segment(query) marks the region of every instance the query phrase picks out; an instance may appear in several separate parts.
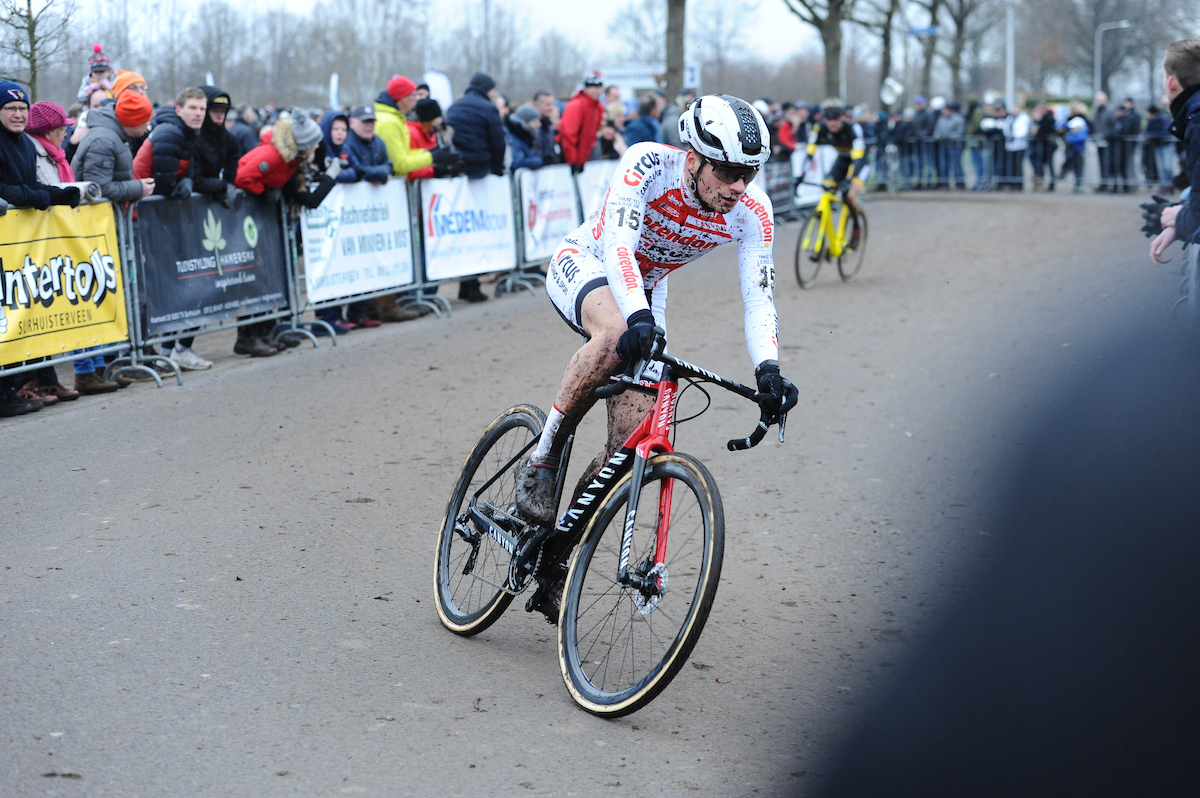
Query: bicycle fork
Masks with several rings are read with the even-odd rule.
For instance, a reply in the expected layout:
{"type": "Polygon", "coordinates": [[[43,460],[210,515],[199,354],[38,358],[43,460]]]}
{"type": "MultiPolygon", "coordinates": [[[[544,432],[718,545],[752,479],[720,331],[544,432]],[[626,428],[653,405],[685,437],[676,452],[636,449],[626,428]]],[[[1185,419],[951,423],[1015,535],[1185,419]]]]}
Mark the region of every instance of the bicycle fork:
{"type": "Polygon", "coordinates": [[[667,478],[660,482],[653,561],[631,571],[630,562],[641,486],[648,459],[657,451],[672,451],[668,433],[674,414],[677,395],[677,383],[666,383],[654,407],[641,426],[649,429],[640,428],[633,436],[643,438],[635,448],[635,456],[628,488],[627,509],[624,523],[617,578],[619,584],[635,588],[647,599],[663,595],[666,584],[666,548],[673,492],[673,479],[667,478]]]}

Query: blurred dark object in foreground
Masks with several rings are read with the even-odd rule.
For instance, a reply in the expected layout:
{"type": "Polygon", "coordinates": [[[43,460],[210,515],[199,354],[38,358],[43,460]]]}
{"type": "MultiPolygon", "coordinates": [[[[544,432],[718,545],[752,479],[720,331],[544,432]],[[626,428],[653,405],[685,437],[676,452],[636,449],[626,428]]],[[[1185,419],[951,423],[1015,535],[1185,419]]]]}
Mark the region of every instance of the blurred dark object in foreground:
{"type": "Polygon", "coordinates": [[[1038,418],[1008,485],[997,489],[989,561],[964,596],[919,644],[880,699],[843,742],[819,793],[828,796],[1200,796],[1200,348],[1165,331],[1149,331],[1117,339],[1104,363],[1054,392],[1054,405],[1038,418]]]}

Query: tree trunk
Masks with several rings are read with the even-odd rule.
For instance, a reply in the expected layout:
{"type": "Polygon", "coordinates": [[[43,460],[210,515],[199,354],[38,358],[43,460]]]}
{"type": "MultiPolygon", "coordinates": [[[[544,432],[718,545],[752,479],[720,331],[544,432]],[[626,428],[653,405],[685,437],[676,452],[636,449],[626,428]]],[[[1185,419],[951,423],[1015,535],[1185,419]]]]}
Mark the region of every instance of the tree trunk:
{"type": "MultiPolygon", "coordinates": [[[[931,85],[932,71],[936,52],[937,36],[933,35],[926,38],[923,44],[923,53],[924,61],[921,76],[921,93],[928,97],[931,92],[931,85]]],[[[930,16],[930,26],[937,27],[942,0],[933,0],[929,6],[930,16]]]]}
{"type": "MultiPolygon", "coordinates": [[[[884,84],[889,77],[892,64],[892,43],[893,23],[895,15],[898,11],[900,0],[890,0],[881,31],[881,55],[879,85],[877,95],[881,97],[884,84]]],[[[891,105],[884,105],[883,108],[890,113],[891,105]]]]}
{"type": "Polygon", "coordinates": [[[32,0],[26,0],[27,10],[26,24],[29,48],[28,53],[28,63],[30,74],[30,103],[37,102],[38,66],[38,47],[36,19],[33,14],[32,7],[32,0]]]}
{"type": "MultiPolygon", "coordinates": [[[[840,68],[842,53],[841,7],[831,2],[829,8],[829,14],[821,31],[825,52],[825,97],[838,97],[840,89],[840,68]]],[[[846,98],[841,98],[844,103],[846,98]]]]}
{"type": "Polygon", "coordinates": [[[668,17],[666,35],[667,69],[665,90],[669,103],[674,101],[683,88],[684,58],[684,35],[686,15],[686,0],[667,0],[668,17]]]}
{"type": "Polygon", "coordinates": [[[960,102],[964,99],[962,73],[962,55],[966,44],[964,34],[965,22],[959,25],[955,33],[952,52],[947,62],[951,71],[952,83],[952,98],[960,102]]]}

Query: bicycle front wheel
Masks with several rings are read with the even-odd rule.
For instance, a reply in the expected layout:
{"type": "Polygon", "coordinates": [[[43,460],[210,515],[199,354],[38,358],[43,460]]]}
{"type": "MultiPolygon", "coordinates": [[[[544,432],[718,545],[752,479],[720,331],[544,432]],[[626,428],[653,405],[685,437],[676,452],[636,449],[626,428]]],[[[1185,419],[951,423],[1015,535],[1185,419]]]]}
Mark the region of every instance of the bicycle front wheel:
{"type": "Polygon", "coordinates": [[[723,554],[724,527],[722,502],[711,474],[696,458],[678,453],[667,453],[651,458],[644,473],[629,558],[629,572],[643,587],[617,582],[630,475],[626,475],[609,493],[584,535],[568,574],[559,626],[560,667],[568,690],[581,708],[600,716],[617,717],[632,713],[649,703],[667,686],[686,661],[701,634],[716,593],[723,554]],[[656,545],[661,534],[666,536],[665,568],[656,568],[656,545]]]}
{"type": "Polygon", "coordinates": [[[825,256],[825,242],[820,234],[824,215],[819,211],[814,211],[807,219],[802,227],[797,243],[795,255],[795,271],[801,289],[809,289],[815,282],[825,256]]]}
{"type": "Polygon", "coordinates": [[[868,219],[865,210],[859,213],[860,236],[858,244],[853,250],[844,250],[837,260],[839,274],[842,280],[846,282],[853,281],[859,272],[863,263],[868,242],[868,219]]]}
{"type": "Polygon", "coordinates": [[[524,525],[514,515],[517,473],[527,451],[541,434],[546,417],[541,410],[529,405],[517,405],[505,411],[487,427],[466,460],[454,488],[442,522],[435,557],[435,603],[442,623],[453,632],[466,636],[477,634],[496,621],[512,601],[514,595],[506,590],[512,554],[472,517],[472,507],[515,536],[524,525]]]}

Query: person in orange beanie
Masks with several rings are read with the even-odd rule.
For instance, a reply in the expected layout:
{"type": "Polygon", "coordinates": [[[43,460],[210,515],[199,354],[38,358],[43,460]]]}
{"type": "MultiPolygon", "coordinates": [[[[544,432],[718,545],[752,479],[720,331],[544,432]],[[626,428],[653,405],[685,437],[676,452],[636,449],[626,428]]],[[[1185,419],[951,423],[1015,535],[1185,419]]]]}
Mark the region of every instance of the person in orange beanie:
{"type": "Polygon", "coordinates": [[[133,151],[146,136],[153,111],[150,99],[129,89],[122,93],[115,106],[103,106],[90,112],[91,124],[72,161],[72,167],[78,180],[97,183],[103,196],[115,202],[135,201],[153,193],[155,183],[153,178],[138,180],[133,177],[133,151]]]}

